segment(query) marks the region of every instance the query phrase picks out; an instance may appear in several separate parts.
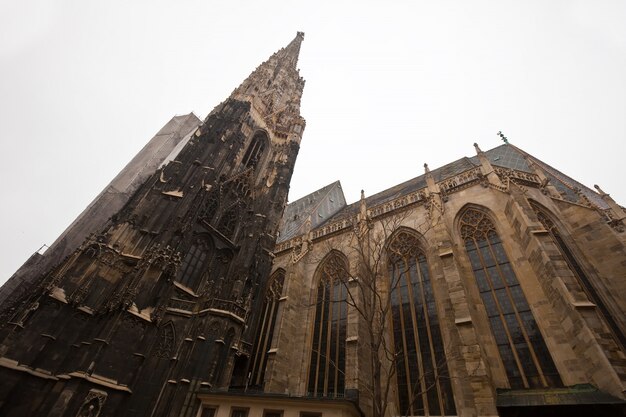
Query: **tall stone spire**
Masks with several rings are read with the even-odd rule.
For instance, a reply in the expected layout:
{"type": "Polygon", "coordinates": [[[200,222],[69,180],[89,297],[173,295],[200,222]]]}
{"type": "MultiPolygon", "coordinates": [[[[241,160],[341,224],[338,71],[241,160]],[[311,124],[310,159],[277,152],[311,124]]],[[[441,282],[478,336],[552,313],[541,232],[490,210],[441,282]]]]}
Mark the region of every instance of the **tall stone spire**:
{"type": "Polygon", "coordinates": [[[300,75],[296,66],[298,61],[301,44],[304,38],[304,32],[297,32],[296,37],[285,47],[276,52],[266,61],[259,65],[241,85],[233,91],[230,98],[251,103],[253,109],[252,113],[264,121],[268,130],[286,137],[291,133],[296,133],[296,136],[300,136],[305,124],[304,120],[300,115],[300,104],[305,81],[300,75]]]}
{"type": "Polygon", "coordinates": [[[145,177],[108,221],[57,265],[27,281],[32,283],[10,307],[0,311],[0,415],[9,417],[98,415],[102,417],[155,417],[199,415],[198,390],[208,387],[225,392],[229,386],[244,386],[253,364],[251,348],[263,328],[265,292],[272,267],[272,257],[305,122],[299,113],[304,82],[295,68],[303,35],[299,33],[293,41],[262,64],[224,101],[216,107],[198,128],[190,126],[184,143],[174,158],[145,177]]]}
{"type": "Polygon", "coordinates": [[[278,52],[277,54],[281,56],[281,58],[285,64],[290,64],[295,70],[298,61],[301,44],[304,38],[304,32],[297,32],[296,37],[291,41],[289,45],[278,52]]]}

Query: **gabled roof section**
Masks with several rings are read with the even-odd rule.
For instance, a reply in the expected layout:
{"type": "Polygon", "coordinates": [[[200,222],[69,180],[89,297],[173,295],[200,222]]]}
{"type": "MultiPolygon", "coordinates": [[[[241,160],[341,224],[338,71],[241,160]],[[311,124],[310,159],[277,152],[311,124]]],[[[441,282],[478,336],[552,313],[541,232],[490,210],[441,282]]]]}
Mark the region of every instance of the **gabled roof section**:
{"type": "Polygon", "coordinates": [[[328,185],[289,204],[285,209],[279,230],[279,236],[276,242],[281,242],[292,238],[305,232],[305,224],[310,218],[311,224],[311,229],[316,228],[346,206],[345,197],[339,180],[328,185]]]}
{"type": "MultiPolygon", "coordinates": [[[[525,154],[519,149],[512,145],[504,144],[485,152],[485,153],[492,165],[516,170],[525,172],[532,173],[532,169],[529,166],[524,157],[525,154]]],[[[480,160],[475,156],[471,158],[472,162],[478,165],[480,160]]]]}
{"type": "MultiPolygon", "coordinates": [[[[579,203],[580,198],[575,190],[577,189],[594,204],[603,209],[607,209],[608,205],[596,192],[571,178],[552,167],[520,149],[510,144],[504,144],[484,152],[493,166],[530,173],[534,173],[525,158],[529,158],[541,168],[549,179],[551,184],[555,186],[564,200],[579,203]]],[[[367,207],[373,207],[426,187],[426,179],[424,174],[373,195],[366,198],[367,207]]],[[[440,182],[481,165],[477,155],[472,157],[464,157],[431,171],[436,182],[440,182]]],[[[352,216],[358,211],[359,201],[346,206],[325,221],[333,221],[352,216]]]]}
{"type": "MultiPolygon", "coordinates": [[[[369,208],[386,202],[426,187],[426,179],[425,175],[421,175],[378,193],[377,193],[366,198],[366,203],[369,208]]],[[[472,162],[471,158],[464,157],[458,160],[431,171],[431,173],[437,182],[461,173],[465,171],[479,166],[478,162],[472,162]]],[[[333,217],[328,219],[328,221],[333,221],[354,215],[359,209],[359,201],[351,204],[341,211],[336,213],[333,217]]]]}
{"type": "Polygon", "coordinates": [[[602,209],[607,209],[609,208],[607,204],[598,193],[542,161],[520,149],[512,145],[509,145],[519,153],[528,157],[543,170],[549,179],[551,184],[554,185],[565,200],[575,202],[579,202],[579,197],[576,191],[577,189],[583,195],[590,200],[591,203],[602,209]]]}

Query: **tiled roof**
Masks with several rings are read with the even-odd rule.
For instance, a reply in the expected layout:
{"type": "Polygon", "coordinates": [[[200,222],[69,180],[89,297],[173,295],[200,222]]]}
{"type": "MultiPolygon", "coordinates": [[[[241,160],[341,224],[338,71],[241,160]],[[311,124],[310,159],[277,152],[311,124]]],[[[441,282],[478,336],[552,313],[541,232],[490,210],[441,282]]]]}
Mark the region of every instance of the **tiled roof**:
{"type": "Polygon", "coordinates": [[[520,155],[525,155],[532,159],[534,163],[541,167],[545,172],[551,183],[562,195],[565,200],[574,202],[578,202],[579,198],[577,193],[575,191],[576,188],[595,205],[602,209],[607,209],[608,206],[598,193],[561,172],[553,167],[531,155],[520,149],[514,146],[509,146],[520,155]]]}
{"type": "Polygon", "coordinates": [[[301,198],[289,204],[286,208],[279,228],[280,232],[277,241],[280,242],[287,240],[301,233],[301,229],[309,218],[311,219],[311,227],[315,228],[338,211],[344,208],[346,204],[341,185],[338,180],[328,185],[301,198]]]}
{"type": "MultiPolygon", "coordinates": [[[[599,207],[605,209],[607,205],[596,192],[567,176],[554,168],[510,144],[503,144],[484,153],[493,166],[533,173],[526,160],[526,156],[530,158],[545,171],[546,175],[561,194],[564,199],[573,202],[578,202],[579,198],[574,189],[578,188],[590,201],[599,207]]],[[[373,207],[426,187],[425,175],[423,174],[366,198],[367,207],[373,207]]],[[[435,181],[439,182],[481,165],[477,155],[472,157],[464,157],[431,171],[435,181]]],[[[359,202],[355,202],[342,208],[331,215],[325,218],[316,225],[312,224],[313,228],[344,218],[353,216],[359,210],[359,202]]],[[[301,211],[306,213],[307,205],[301,201],[321,193],[339,182],[336,182],[317,191],[289,205],[285,212],[285,217],[301,211]],[[301,209],[291,206],[300,204],[301,209]]],[[[280,242],[297,235],[296,230],[290,228],[293,232],[288,237],[281,235],[280,242]]],[[[305,218],[300,220],[300,227],[306,219],[305,218]]]]}

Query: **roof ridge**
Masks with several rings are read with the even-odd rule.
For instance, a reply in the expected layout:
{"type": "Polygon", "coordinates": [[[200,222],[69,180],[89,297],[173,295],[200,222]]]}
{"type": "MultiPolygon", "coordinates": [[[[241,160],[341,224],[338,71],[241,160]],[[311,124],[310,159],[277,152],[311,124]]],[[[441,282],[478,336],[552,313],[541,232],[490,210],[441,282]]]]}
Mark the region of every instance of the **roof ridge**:
{"type": "Polygon", "coordinates": [[[330,189],[332,185],[340,184],[340,180],[337,180],[305,195],[292,202],[288,203],[288,206],[293,205],[310,196],[316,193],[326,189],[330,189]]]}

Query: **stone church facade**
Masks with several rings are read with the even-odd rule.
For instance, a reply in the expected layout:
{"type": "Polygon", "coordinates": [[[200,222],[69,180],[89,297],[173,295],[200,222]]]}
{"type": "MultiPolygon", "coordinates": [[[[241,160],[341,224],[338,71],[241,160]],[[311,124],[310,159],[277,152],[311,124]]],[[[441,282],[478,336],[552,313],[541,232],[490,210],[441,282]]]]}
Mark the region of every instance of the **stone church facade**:
{"type": "Polygon", "coordinates": [[[622,415],[626,375],[625,359],[626,257],[625,212],[606,193],[589,189],[513,145],[507,143],[484,153],[475,143],[476,154],[431,171],[425,164],[425,174],[347,206],[342,200],[340,184],[332,184],[287,206],[271,275],[283,283],[265,373],[265,391],[317,396],[357,398],[365,415],[581,415],[596,412],[602,415],[622,415]]]}
{"type": "Polygon", "coordinates": [[[626,384],[626,212],[606,193],[589,189],[535,157],[508,143],[484,152],[475,143],[475,155],[457,160],[396,186],[348,205],[337,181],[286,206],[289,183],[305,125],[299,111],[304,82],[295,68],[304,34],[299,33],[291,43],[270,57],[202,122],[192,115],[173,119],[86,210],[46,254],[32,257],[0,291],[0,416],[10,416],[371,417],[408,415],[509,416],[571,414],[623,415],[626,384]]]}

